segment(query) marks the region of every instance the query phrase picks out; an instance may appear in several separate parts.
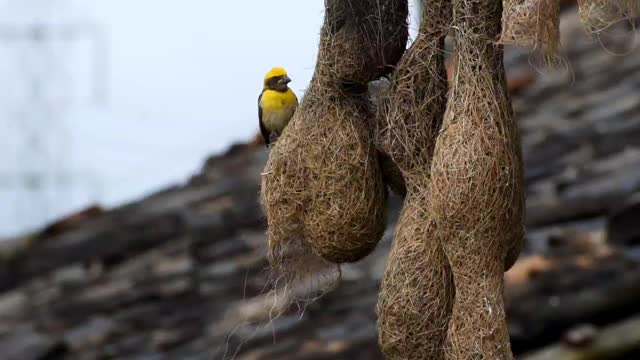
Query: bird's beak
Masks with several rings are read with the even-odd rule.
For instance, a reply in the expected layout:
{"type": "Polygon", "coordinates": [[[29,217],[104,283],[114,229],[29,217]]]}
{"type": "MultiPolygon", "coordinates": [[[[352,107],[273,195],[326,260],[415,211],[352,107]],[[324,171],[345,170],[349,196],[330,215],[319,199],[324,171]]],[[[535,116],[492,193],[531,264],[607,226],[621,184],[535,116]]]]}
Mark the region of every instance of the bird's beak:
{"type": "Polygon", "coordinates": [[[285,84],[287,84],[291,82],[291,80],[288,76],[284,76],[282,79],[282,82],[285,84]]]}

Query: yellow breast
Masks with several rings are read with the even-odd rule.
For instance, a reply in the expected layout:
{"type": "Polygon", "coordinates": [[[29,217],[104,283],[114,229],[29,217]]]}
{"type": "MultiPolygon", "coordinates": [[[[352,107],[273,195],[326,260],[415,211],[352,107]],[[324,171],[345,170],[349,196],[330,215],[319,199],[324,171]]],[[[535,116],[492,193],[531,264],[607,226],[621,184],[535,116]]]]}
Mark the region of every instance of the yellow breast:
{"type": "Polygon", "coordinates": [[[262,95],[261,100],[261,106],[264,111],[275,111],[293,107],[295,109],[297,102],[297,97],[291,89],[285,92],[281,92],[273,90],[265,90],[262,95]]]}
{"type": "Polygon", "coordinates": [[[262,111],[262,120],[267,128],[274,130],[281,131],[286,126],[293,115],[297,106],[297,97],[290,88],[287,92],[280,92],[272,90],[266,90],[264,91],[260,100],[260,104],[262,111]]]}

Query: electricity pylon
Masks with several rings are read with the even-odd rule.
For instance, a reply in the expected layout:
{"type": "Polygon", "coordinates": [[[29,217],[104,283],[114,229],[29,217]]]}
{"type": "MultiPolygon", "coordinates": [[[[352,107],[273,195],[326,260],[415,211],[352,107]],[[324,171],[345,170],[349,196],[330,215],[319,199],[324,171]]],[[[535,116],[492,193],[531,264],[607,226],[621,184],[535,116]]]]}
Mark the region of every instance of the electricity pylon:
{"type": "MultiPolygon", "coordinates": [[[[62,0],[14,0],[5,4],[9,11],[14,11],[16,20],[5,15],[0,27],[0,43],[7,49],[5,69],[10,78],[1,85],[6,87],[0,91],[0,105],[9,134],[1,134],[7,141],[0,148],[9,165],[0,169],[0,188],[10,193],[14,216],[12,226],[4,226],[18,232],[37,226],[50,219],[55,208],[66,201],[78,179],[70,170],[71,134],[67,122],[67,116],[73,100],[72,77],[68,52],[69,48],[80,41],[89,41],[93,44],[94,75],[105,74],[105,69],[97,68],[106,58],[104,42],[98,27],[90,22],[84,21],[78,22],[54,21],[50,14],[64,12],[67,4],[62,0]]],[[[95,76],[94,83],[94,99],[104,100],[104,80],[95,76]]]]}

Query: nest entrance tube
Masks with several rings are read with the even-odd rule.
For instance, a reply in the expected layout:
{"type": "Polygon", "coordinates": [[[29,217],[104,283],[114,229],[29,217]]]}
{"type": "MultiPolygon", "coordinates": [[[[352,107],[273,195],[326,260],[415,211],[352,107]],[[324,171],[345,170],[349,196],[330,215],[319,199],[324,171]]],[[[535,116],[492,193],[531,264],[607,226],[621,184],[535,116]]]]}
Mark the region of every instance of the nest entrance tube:
{"type": "Polygon", "coordinates": [[[449,319],[453,302],[453,286],[451,269],[441,246],[437,241],[435,224],[432,220],[429,189],[431,160],[436,139],[446,107],[447,79],[444,63],[444,41],[451,19],[451,0],[438,0],[424,3],[421,25],[417,38],[403,57],[392,75],[387,93],[380,97],[376,128],[376,142],[378,147],[397,164],[406,182],[407,192],[402,212],[397,226],[392,249],[387,262],[377,307],[380,346],[387,360],[418,359],[443,359],[449,319]]]}
{"type": "Polygon", "coordinates": [[[523,245],[524,233],[524,201],[523,174],[519,136],[506,87],[501,47],[494,43],[500,33],[502,7],[500,1],[486,0],[452,0],[454,36],[457,50],[454,71],[454,80],[441,133],[437,139],[432,168],[431,197],[436,233],[451,267],[455,286],[455,297],[448,334],[447,359],[512,359],[503,303],[503,274],[523,245]]]}
{"type": "Polygon", "coordinates": [[[451,268],[440,244],[436,242],[436,228],[430,214],[428,193],[421,195],[410,192],[398,223],[392,249],[387,262],[377,307],[379,335],[379,344],[387,360],[422,359],[444,359],[448,325],[452,310],[454,287],[451,268]]]}

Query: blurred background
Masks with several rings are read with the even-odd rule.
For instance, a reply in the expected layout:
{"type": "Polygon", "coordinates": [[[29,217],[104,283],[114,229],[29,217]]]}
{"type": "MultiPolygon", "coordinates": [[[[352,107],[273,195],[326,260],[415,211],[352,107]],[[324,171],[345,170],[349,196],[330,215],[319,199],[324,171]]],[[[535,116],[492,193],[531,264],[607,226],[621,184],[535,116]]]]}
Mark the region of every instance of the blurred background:
{"type": "MultiPolygon", "coordinates": [[[[257,100],[265,73],[273,66],[285,66],[293,80],[292,87],[300,98],[312,75],[323,14],[323,0],[304,1],[1,0],[0,5],[0,261],[0,360],[60,359],[112,359],[371,360],[382,359],[376,343],[375,304],[402,199],[390,196],[388,229],[375,252],[361,262],[344,266],[339,288],[308,307],[284,309],[284,316],[274,319],[274,297],[266,285],[269,279],[264,220],[258,202],[260,175],[268,155],[258,135],[257,100]]],[[[562,0],[561,63],[547,68],[536,55],[510,47],[505,52],[508,86],[521,132],[527,187],[527,245],[515,266],[505,276],[505,295],[512,346],[518,359],[640,359],[640,50],[634,25],[622,22],[600,37],[587,36],[579,20],[575,0],[562,0]]]]}

